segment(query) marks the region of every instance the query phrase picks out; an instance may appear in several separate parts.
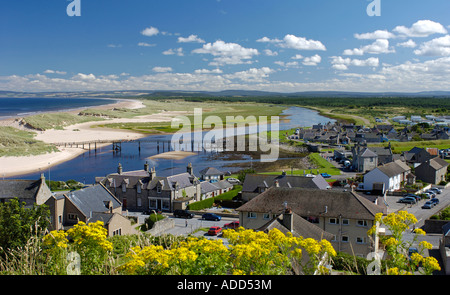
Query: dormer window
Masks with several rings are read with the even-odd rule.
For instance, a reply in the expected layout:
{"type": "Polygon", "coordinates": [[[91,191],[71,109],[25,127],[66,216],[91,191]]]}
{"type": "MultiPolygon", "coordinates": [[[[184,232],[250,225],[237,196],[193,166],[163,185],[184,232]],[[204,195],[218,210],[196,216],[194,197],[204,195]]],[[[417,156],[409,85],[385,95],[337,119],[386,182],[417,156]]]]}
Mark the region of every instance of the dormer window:
{"type": "Polygon", "coordinates": [[[157,193],[161,193],[162,189],[161,186],[157,186],[157,193]]]}

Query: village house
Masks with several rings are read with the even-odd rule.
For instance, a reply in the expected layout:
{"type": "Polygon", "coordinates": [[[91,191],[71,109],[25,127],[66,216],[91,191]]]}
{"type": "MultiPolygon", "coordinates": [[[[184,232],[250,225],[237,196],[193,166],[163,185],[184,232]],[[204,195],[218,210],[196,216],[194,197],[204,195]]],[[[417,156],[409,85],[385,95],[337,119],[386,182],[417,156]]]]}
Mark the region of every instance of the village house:
{"type": "Polygon", "coordinates": [[[36,180],[8,179],[10,180],[0,180],[0,202],[4,202],[18,197],[19,202],[25,202],[27,206],[33,206],[33,204],[41,205],[45,203],[48,198],[52,196],[52,193],[46,183],[44,175],[42,173],[40,179],[36,180]]]}
{"type": "Polygon", "coordinates": [[[201,181],[194,175],[192,164],[188,164],[186,172],[169,176],[157,176],[155,168],[150,169],[147,162],[142,170],[124,172],[122,166],[119,164],[117,173],[110,174],[103,178],[97,178],[97,181],[103,184],[114,193],[117,198],[122,202],[124,210],[139,211],[148,211],[152,210],[170,212],[177,209],[185,209],[189,203],[199,201],[211,197],[216,196],[231,189],[232,185],[225,180],[221,180],[215,183],[210,183],[206,181],[201,181]]]}
{"type": "Polygon", "coordinates": [[[415,168],[415,174],[418,179],[424,182],[434,184],[438,184],[442,181],[445,181],[446,176],[448,167],[450,164],[444,160],[438,157],[435,157],[424,162],[415,168]]]}
{"type": "Polygon", "coordinates": [[[368,191],[374,190],[376,185],[381,185],[384,187],[381,189],[382,193],[386,192],[391,192],[400,189],[403,183],[407,182],[407,175],[411,172],[411,168],[403,162],[398,160],[382,165],[381,165],[372,170],[368,172],[364,175],[364,180],[363,187],[359,188],[368,191]]]}
{"type": "Polygon", "coordinates": [[[242,198],[245,203],[271,187],[299,188],[311,188],[325,190],[331,188],[325,179],[320,175],[315,175],[314,177],[302,176],[294,176],[288,175],[284,172],[280,175],[251,174],[247,174],[243,183],[242,192],[242,198]]]}
{"type": "Polygon", "coordinates": [[[50,218],[52,230],[58,230],[62,229],[66,230],[81,221],[87,224],[99,221],[103,222],[109,236],[131,234],[133,232],[130,220],[122,215],[122,203],[104,186],[101,184],[66,193],[58,196],[51,196],[45,203],[50,209],[51,214],[50,218]]]}
{"type": "Polygon", "coordinates": [[[406,163],[407,163],[415,167],[428,160],[432,158],[432,157],[428,152],[426,149],[417,147],[415,147],[410,150],[406,152],[403,153],[406,163]]]}
{"type": "MultiPolygon", "coordinates": [[[[386,208],[378,205],[352,191],[342,191],[278,187],[271,187],[248,202],[238,208],[240,225],[248,229],[262,229],[278,219],[277,223],[283,223],[288,229],[292,218],[299,223],[304,224],[301,218],[317,226],[304,231],[312,231],[311,236],[316,237],[321,234],[325,239],[331,233],[331,242],[335,250],[364,257],[369,253],[376,250],[376,244],[367,235],[367,231],[374,225],[376,213],[386,213],[386,208]],[[292,209],[292,216],[285,216],[286,208],[292,209]],[[315,227],[321,228],[321,232],[315,227]]],[[[299,233],[303,232],[299,228],[299,233]]]]}

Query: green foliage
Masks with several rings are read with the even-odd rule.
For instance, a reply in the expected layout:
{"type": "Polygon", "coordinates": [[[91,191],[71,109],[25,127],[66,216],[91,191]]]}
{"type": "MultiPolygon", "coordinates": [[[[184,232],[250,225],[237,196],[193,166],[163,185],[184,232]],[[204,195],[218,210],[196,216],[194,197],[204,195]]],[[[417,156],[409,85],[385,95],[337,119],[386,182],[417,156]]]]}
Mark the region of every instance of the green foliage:
{"type": "Polygon", "coordinates": [[[257,172],[253,169],[245,169],[240,171],[239,170],[237,177],[240,182],[241,182],[242,184],[245,179],[246,174],[252,174],[257,172]]]}
{"type": "Polygon", "coordinates": [[[162,214],[156,214],[152,213],[154,214],[149,215],[149,217],[145,219],[145,223],[143,224],[141,229],[145,231],[153,228],[154,223],[165,218],[162,214]]]}
{"type": "Polygon", "coordinates": [[[38,206],[34,205],[30,208],[25,207],[25,202],[21,202],[16,198],[4,203],[0,203],[0,256],[10,249],[14,249],[19,247],[23,247],[32,236],[39,235],[48,227],[50,212],[47,206],[45,205],[38,206]]]}

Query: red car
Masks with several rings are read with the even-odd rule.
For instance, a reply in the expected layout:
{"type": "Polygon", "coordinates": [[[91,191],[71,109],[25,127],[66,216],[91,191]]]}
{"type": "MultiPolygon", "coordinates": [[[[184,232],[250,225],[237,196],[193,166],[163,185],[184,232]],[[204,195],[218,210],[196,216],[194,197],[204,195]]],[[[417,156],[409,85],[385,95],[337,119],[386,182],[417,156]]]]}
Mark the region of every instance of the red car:
{"type": "Polygon", "coordinates": [[[225,224],[224,227],[224,228],[231,229],[235,229],[239,227],[239,221],[233,221],[233,222],[225,224]]]}
{"type": "Polygon", "coordinates": [[[213,226],[212,228],[211,226],[208,232],[208,235],[217,235],[221,232],[222,228],[217,226],[213,226]]]}

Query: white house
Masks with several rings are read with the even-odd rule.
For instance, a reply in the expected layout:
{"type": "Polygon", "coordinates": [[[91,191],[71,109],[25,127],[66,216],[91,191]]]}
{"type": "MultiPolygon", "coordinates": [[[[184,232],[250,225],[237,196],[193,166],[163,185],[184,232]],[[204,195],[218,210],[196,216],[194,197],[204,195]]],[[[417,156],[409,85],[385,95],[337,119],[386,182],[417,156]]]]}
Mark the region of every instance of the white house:
{"type": "Polygon", "coordinates": [[[384,183],[384,191],[393,191],[397,190],[401,188],[401,184],[404,180],[406,183],[406,175],[411,172],[411,168],[403,162],[398,160],[377,167],[364,175],[364,190],[372,190],[374,183],[384,183]]]}

